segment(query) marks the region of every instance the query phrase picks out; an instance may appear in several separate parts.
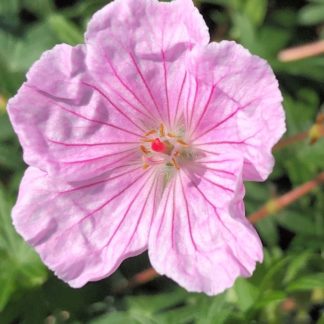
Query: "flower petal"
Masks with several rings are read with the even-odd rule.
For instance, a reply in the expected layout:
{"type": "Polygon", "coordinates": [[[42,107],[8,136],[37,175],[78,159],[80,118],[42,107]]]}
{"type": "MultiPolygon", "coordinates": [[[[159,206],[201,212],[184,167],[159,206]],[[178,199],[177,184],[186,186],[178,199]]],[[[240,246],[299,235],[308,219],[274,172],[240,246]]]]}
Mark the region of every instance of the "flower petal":
{"type": "Polygon", "coordinates": [[[201,104],[195,105],[193,113],[194,117],[192,130],[194,130],[193,142],[201,148],[217,153],[222,152],[227,152],[234,149],[239,151],[245,158],[243,173],[244,180],[264,180],[273,169],[273,159],[271,153],[271,149],[285,131],[284,112],[281,104],[282,97],[278,87],[278,83],[269,65],[262,59],[249,53],[246,49],[234,42],[223,41],[219,43],[212,43],[204,48],[195,48],[188,61],[188,69],[192,77],[198,80],[200,92],[199,97],[205,96],[201,104]],[[210,92],[212,97],[207,96],[210,92]]]}
{"type": "Polygon", "coordinates": [[[28,80],[21,88],[16,96],[9,101],[8,110],[10,117],[24,150],[24,158],[27,164],[37,167],[47,172],[52,176],[70,181],[86,179],[103,173],[112,168],[127,162],[139,154],[138,149],[139,138],[146,130],[136,123],[136,118],[129,113],[128,115],[105,95],[92,86],[85,62],[86,51],[84,46],[74,47],[66,45],[60,45],[42,55],[39,61],[35,63],[28,74],[28,80]]]}
{"type": "Polygon", "coordinates": [[[89,24],[86,36],[86,42],[89,50],[88,54],[89,66],[106,93],[119,93],[125,100],[132,102],[135,108],[141,111],[141,114],[153,117],[152,123],[154,127],[162,121],[169,126],[174,123],[181,86],[185,77],[185,69],[184,58],[187,52],[197,45],[206,45],[209,40],[207,28],[201,16],[190,0],[177,0],[170,3],[164,3],[153,0],[117,0],[108,5],[94,15],[89,24]]]}
{"type": "Polygon", "coordinates": [[[35,168],[28,168],[21,184],[18,200],[13,210],[13,221],[16,228],[26,241],[34,247],[40,255],[44,263],[50,268],[55,271],[56,275],[74,287],[80,287],[89,281],[99,280],[111,274],[125,258],[142,253],[147,247],[148,233],[152,217],[159,192],[154,170],[143,171],[139,165],[132,168],[128,167],[114,173],[113,177],[97,179],[87,183],[73,186],[56,182],[45,173],[35,168]]]}
{"type": "Polygon", "coordinates": [[[210,295],[216,294],[233,285],[235,279],[239,276],[249,276],[253,271],[257,261],[262,261],[262,246],[257,234],[254,229],[245,218],[243,200],[244,190],[241,177],[242,160],[230,157],[219,159],[210,159],[185,171],[180,171],[166,189],[156,216],[154,218],[149,240],[149,256],[153,266],[159,273],[164,274],[173,279],[189,291],[204,292],[210,295]]]}

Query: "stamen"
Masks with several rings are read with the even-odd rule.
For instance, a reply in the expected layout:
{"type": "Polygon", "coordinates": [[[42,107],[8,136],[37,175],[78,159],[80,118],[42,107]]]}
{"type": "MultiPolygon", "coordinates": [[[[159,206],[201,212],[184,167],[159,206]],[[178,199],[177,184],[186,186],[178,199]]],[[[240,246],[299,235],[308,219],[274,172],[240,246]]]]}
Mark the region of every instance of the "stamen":
{"type": "Polygon", "coordinates": [[[174,154],[174,157],[178,157],[180,154],[179,150],[178,152],[177,150],[174,154]]]}
{"type": "Polygon", "coordinates": [[[161,138],[162,137],[166,136],[165,135],[164,126],[165,125],[161,124],[159,130],[161,138]]]}
{"type": "Polygon", "coordinates": [[[186,147],[190,146],[185,142],[183,140],[179,139],[178,141],[177,139],[177,143],[178,143],[186,147]]]}
{"type": "Polygon", "coordinates": [[[148,131],[148,132],[144,134],[144,136],[148,136],[156,133],[156,130],[152,130],[148,131]]]}
{"type": "Polygon", "coordinates": [[[167,133],[168,137],[174,138],[177,136],[175,134],[171,133],[167,133]]]}
{"type": "Polygon", "coordinates": [[[174,166],[178,171],[180,168],[178,164],[175,159],[176,158],[172,158],[172,161],[174,166]]]}
{"type": "Polygon", "coordinates": [[[154,139],[148,139],[144,138],[140,140],[142,140],[142,142],[150,142],[151,143],[155,141],[154,139]]]}
{"type": "Polygon", "coordinates": [[[150,165],[144,162],[143,167],[144,171],[145,170],[148,168],[149,168],[150,165]]]}
{"type": "Polygon", "coordinates": [[[143,145],[140,146],[141,151],[145,154],[149,154],[151,152],[143,145]]]}

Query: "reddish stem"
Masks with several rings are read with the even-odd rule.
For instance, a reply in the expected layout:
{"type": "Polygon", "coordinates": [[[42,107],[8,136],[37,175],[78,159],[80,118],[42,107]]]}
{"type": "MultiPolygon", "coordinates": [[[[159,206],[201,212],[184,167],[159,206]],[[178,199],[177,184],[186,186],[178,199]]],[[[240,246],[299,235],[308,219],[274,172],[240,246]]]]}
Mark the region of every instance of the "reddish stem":
{"type": "Polygon", "coordinates": [[[278,142],[273,148],[273,151],[276,151],[284,148],[288,146],[304,140],[308,138],[308,132],[306,131],[283,139],[278,142]]]}
{"type": "Polygon", "coordinates": [[[278,57],[279,60],[283,62],[287,62],[304,59],[322,54],[324,54],[324,40],[320,40],[322,41],[318,41],[299,46],[291,48],[286,49],[279,52],[278,57]]]}
{"type": "Polygon", "coordinates": [[[277,211],[283,208],[297,200],[308,193],[315,188],[320,184],[324,182],[324,172],[321,172],[317,177],[312,180],[305,183],[297,187],[291,191],[270,202],[271,206],[270,208],[269,203],[260,208],[259,210],[251,214],[248,218],[251,223],[255,223],[261,220],[269,215],[273,211],[277,211]]]}

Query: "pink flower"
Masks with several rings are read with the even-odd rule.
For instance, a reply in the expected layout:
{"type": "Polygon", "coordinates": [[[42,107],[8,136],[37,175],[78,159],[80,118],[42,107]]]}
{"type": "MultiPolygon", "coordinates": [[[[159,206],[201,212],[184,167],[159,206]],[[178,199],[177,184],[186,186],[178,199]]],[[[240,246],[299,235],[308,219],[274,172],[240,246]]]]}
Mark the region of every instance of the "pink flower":
{"type": "Polygon", "coordinates": [[[45,264],[73,287],[79,287],[89,282],[109,276],[125,258],[136,255],[148,249],[150,261],[157,271],[173,279],[188,290],[216,294],[231,286],[237,277],[251,275],[258,261],[262,261],[262,247],[256,232],[245,218],[243,200],[244,193],[243,180],[265,180],[274,166],[271,150],[285,130],[282,99],[275,76],[267,63],[234,42],[209,43],[207,27],[191,0],[179,0],[169,3],[160,3],[155,0],[116,0],[95,14],[88,26],[85,44],[75,47],[62,44],[43,54],[27,74],[27,80],[9,104],[9,114],[24,150],[24,159],[29,166],[23,178],[17,203],[13,210],[14,225],[23,238],[37,250],[45,264]]]}

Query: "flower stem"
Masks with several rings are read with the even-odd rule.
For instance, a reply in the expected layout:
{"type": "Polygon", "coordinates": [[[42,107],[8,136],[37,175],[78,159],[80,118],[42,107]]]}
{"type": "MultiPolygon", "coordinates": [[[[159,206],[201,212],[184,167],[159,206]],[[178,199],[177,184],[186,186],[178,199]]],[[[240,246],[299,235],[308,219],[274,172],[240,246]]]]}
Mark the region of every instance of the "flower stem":
{"type": "Polygon", "coordinates": [[[324,172],[322,172],[312,180],[305,183],[297,187],[291,191],[285,194],[278,198],[271,200],[262,207],[257,211],[251,214],[248,218],[251,223],[256,223],[266,217],[280,210],[294,202],[303,196],[307,194],[319,185],[319,184],[324,183],[324,172]]]}
{"type": "Polygon", "coordinates": [[[280,141],[274,146],[273,151],[276,151],[284,148],[293,144],[297,143],[306,139],[309,139],[310,144],[314,144],[315,143],[322,137],[324,137],[324,115],[323,113],[319,113],[316,119],[316,121],[311,128],[307,131],[302,132],[289,137],[285,138],[280,141]]]}
{"type": "Polygon", "coordinates": [[[304,45],[286,49],[279,52],[278,57],[279,60],[283,62],[287,62],[299,60],[307,58],[316,56],[324,53],[324,40],[314,42],[310,43],[304,45]]]}
{"type": "Polygon", "coordinates": [[[273,151],[275,151],[279,150],[296,143],[304,140],[308,138],[308,133],[306,130],[305,132],[299,133],[295,135],[285,138],[281,140],[273,147],[273,151]]]}

